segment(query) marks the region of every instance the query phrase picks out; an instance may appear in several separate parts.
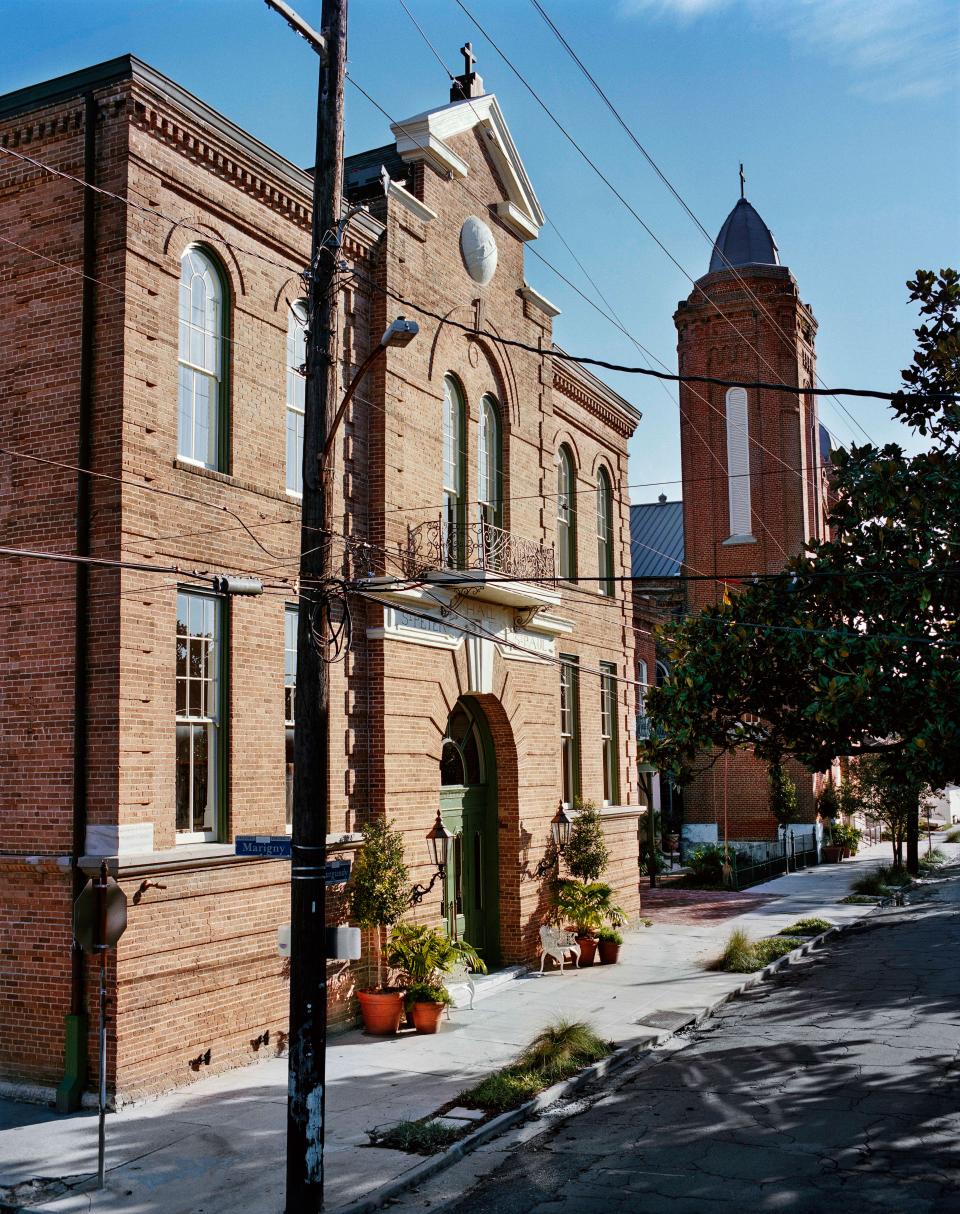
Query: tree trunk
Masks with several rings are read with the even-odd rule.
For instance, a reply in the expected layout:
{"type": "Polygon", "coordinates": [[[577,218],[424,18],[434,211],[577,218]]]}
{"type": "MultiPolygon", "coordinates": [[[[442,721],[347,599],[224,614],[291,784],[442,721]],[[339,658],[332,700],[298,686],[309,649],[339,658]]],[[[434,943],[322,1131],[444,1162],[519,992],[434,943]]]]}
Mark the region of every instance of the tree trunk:
{"type": "Polygon", "coordinates": [[[919,872],[919,790],[916,794],[911,796],[907,809],[906,837],[907,851],[906,867],[909,873],[915,877],[919,872]]]}

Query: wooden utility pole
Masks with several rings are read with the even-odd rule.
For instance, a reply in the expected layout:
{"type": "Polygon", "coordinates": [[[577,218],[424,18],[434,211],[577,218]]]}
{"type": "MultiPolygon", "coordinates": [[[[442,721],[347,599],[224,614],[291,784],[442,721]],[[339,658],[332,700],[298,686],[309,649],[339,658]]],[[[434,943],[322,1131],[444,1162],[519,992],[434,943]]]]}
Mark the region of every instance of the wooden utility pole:
{"type": "Polygon", "coordinates": [[[321,55],[318,100],[306,365],[300,578],[301,602],[298,627],[295,720],[291,901],[290,1021],[286,1193],[286,1214],[317,1214],[323,1203],[324,1086],[327,1017],[326,1000],[325,872],[329,774],[329,671],[323,651],[327,615],[324,597],[332,566],[330,481],[321,463],[338,389],[336,335],[338,312],[336,281],[343,175],[343,112],[348,0],[323,0],[321,27],[326,53],[321,55]]]}

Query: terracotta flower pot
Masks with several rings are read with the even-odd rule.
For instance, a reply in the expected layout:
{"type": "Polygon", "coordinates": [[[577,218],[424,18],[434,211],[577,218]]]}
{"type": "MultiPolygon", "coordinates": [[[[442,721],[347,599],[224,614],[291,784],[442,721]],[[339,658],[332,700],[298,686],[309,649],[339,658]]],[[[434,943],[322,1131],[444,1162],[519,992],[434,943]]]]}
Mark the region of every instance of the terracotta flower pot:
{"type": "Polygon", "coordinates": [[[577,941],[581,950],[579,961],[580,968],[581,967],[594,965],[598,942],[595,937],[589,936],[577,935],[577,941]]]}
{"type": "Polygon", "coordinates": [[[618,960],[621,947],[620,943],[610,940],[600,939],[598,945],[599,960],[601,964],[615,964],[618,960]]]}
{"type": "Polygon", "coordinates": [[[357,996],[359,1002],[365,1030],[372,1035],[392,1035],[397,1033],[403,1013],[403,996],[401,991],[358,991],[357,996]]]}
{"type": "Polygon", "coordinates": [[[843,849],[838,845],[823,845],[821,849],[821,859],[823,863],[838,863],[842,858],[843,849]]]}
{"type": "Polygon", "coordinates": [[[411,1013],[414,1027],[417,1033],[426,1034],[434,1034],[438,1032],[439,1024],[445,1005],[441,1003],[417,1001],[411,1005],[411,1013]]]}

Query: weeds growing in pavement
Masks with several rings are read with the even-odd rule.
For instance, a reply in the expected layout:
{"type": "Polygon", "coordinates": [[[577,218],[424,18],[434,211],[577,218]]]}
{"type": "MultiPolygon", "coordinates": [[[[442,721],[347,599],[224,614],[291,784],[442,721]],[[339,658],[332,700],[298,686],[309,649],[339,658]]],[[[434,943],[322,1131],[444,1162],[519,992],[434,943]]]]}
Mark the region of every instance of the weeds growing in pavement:
{"type": "Polygon", "coordinates": [[[586,1066],[610,1054],[613,1048],[583,1022],[572,1022],[562,1019],[544,1028],[520,1054],[515,1063],[488,1076],[473,1088],[461,1093],[459,1101],[467,1106],[501,1111],[518,1106],[549,1086],[575,1074],[586,1066]]]}
{"type": "Polygon", "coordinates": [[[842,904],[859,905],[877,905],[881,900],[879,896],[871,896],[860,894],[850,894],[840,900],[842,904]]]}
{"type": "Polygon", "coordinates": [[[835,925],[829,921],[818,917],[801,918],[778,933],[781,936],[815,936],[827,931],[835,925]]]}
{"type": "Polygon", "coordinates": [[[935,848],[920,857],[919,862],[921,873],[928,873],[948,863],[949,858],[940,848],[935,848]]]}
{"type": "Polygon", "coordinates": [[[945,841],[951,843],[960,843],[960,827],[956,827],[948,831],[945,837],[945,841]]]}
{"type": "Polygon", "coordinates": [[[901,887],[909,885],[912,879],[906,869],[889,866],[882,866],[868,873],[854,881],[851,888],[854,893],[883,896],[893,887],[901,887]]]}
{"type": "Polygon", "coordinates": [[[405,1120],[388,1127],[370,1132],[371,1145],[379,1147],[425,1155],[433,1154],[447,1147],[475,1126],[466,1122],[462,1128],[445,1125],[434,1120],[429,1119],[420,1121],[405,1120]]]}
{"type": "Polygon", "coordinates": [[[762,969],[773,961],[806,943],[805,939],[799,936],[787,936],[783,935],[752,941],[742,929],[735,929],[731,934],[723,953],[710,964],[709,968],[734,973],[752,973],[762,969]]]}

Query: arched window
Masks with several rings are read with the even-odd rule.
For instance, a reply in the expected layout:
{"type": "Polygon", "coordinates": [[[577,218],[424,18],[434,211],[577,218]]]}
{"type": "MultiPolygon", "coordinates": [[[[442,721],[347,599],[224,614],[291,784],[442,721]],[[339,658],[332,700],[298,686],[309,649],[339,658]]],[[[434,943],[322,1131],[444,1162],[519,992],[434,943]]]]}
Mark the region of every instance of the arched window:
{"type": "Polygon", "coordinates": [[[647,691],[649,687],[648,676],[648,666],[646,660],[642,659],[637,659],[636,668],[636,679],[638,684],[637,693],[638,708],[641,715],[645,712],[645,700],[647,691]]]}
{"type": "Polygon", "coordinates": [[[609,476],[605,468],[601,466],[598,474],[596,507],[597,515],[598,575],[601,580],[598,584],[599,592],[606,596],[612,596],[614,592],[613,573],[613,513],[611,484],[609,476]]]}
{"type": "Polygon", "coordinates": [[[484,782],[482,753],[477,724],[462,704],[458,704],[450,715],[445,736],[442,745],[440,772],[442,786],[477,786],[484,782]]]}
{"type": "Polygon", "coordinates": [[[456,568],[462,566],[465,547],[464,487],[465,477],[465,450],[464,446],[465,416],[465,401],[459,385],[452,375],[446,375],[444,379],[444,394],[442,426],[444,527],[443,548],[448,566],[456,568]]]}
{"type": "Polygon", "coordinates": [[[302,497],[303,445],[303,435],[305,404],[305,379],[301,369],[306,361],[306,328],[308,315],[306,301],[300,300],[292,304],[289,310],[286,349],[286,486],[289,493],[302,497]]]}
{"type": "Polygon", "coordinates": [[[726,397],[726,423],[729,517],[730,539],[752,539],[748,414],[748,397],[745,389],[736,387],[728,390],[726,397]]]}
{"type": "Polygon", "coordinates": [[[557,485],[557,525],[558,573],[561,578],[572,579],[576,578],[576,503],[574,462],[571,452],[565,444],[559,448],[557,459],[558,480],[557,485]]]}
{"type": "Polygon", "coordinates": [[[211,255],[197,246],[190,246],[182,256],[179,301],[178,456],[210,468],[223,470],[226,464],[225,356],[224,352],[226,323],[225,310],[226,291],[222,273],[211,255]]]}
{"type": "Polygon", "coordinates": [[[502,478],[500,421],[497,403],[491,395],[485,395],[480,402],[478,433],[478,477],[477,492],[479,521],[490,526],[502,527],[502,478]]]}

